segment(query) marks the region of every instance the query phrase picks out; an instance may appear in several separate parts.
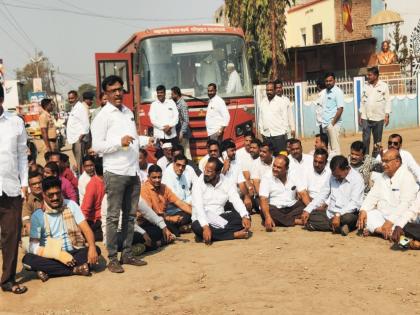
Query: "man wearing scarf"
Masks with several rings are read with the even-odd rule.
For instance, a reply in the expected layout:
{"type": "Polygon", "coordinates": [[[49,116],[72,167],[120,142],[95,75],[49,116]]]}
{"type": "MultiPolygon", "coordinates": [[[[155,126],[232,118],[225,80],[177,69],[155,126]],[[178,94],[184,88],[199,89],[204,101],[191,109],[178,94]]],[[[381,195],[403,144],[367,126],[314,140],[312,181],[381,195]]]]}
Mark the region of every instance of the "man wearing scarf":
{"type": "Polygon", "coordinates": [[[77,275],[90,276],[90,266],[98,263],[99,248],[95,246],[95,241],[93,233],[88,224],[79,206],[71,200],[63,199],[61,191],[61,181],[55,177],[48,177],[43,179],[42,183],[43,197],[43,209],[39,209],[35,211],[31,218],[30,240],[29,253],[23,257],[23,264],[28,269],[37,272],[37,276],[44,282],[51,277],[77,275]]]}

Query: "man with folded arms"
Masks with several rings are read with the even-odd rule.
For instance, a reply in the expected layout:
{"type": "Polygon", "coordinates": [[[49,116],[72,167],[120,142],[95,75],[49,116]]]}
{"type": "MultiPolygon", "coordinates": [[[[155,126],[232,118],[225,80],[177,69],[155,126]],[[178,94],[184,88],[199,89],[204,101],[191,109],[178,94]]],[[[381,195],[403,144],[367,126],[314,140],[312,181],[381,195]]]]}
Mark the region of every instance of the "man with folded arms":
{"type": "Polygon", "coordinates": [[[61,191],[61,181],[56,177],[48,177],[42,180],[43,198],[44,202],[43,209],[39,209],[32,215],[31,222],[29,253],[24,256],[22,262],[29,270],[36,271],[38,276],[43,282],[47,281],[50,277],[77,275],[90,276],[90,266],[98,263],[99,248],[95,246],[95,241],[93,233],[84,217],[80,207],[74,202],[63,198],[61,191]],[[87,241],[88,247],[84,247],[87,241]]]}
{"type": "Polygon", "coordinates": [[[192,228],[198,240],[202,240],[209,245],[213,241],[218,241],[238,239],[245,239],[249,237],[249,230],[251,226],[251,222],[248,213],[244,204],[240,198],[235,186],[221,174],[223,164],[218,158],[210,157],[207,162],[203,173],[194,184],[192,194],[192,203],[193,207],[192,214],[192,228]],[[233,209],[226,204],[229,202],[233,205],[233,209]]]}
{"type": "Polygon", "coordinates": [[[302,225],[301,216],[304,208],[309,202],[309,197],[305,189],[304,183],[296,173],[289,171],[289,161],[288,157],[279,154],[274,160],[272,168],[272,172],[262,178],[260,188],[260,204],[264,225],[267,232],[271,232],[275,226],[281,226],[288,227],[297,224],[302,225]]]}
{"type": "Polygon", "coordinates": [[[390,149],[382,156],[382,164],[384,169],[384,173],[376,179],[373,186],[367,195],[362,205],[357,225],[360,230],[364,229],[364,235],[367,237],[368,233],[381,235],[384,239],[390,239],[393,231],[396,226],[403,227],[409,221],[405,218],[409,213],[409,209],[416,197],[418,190],[418,186],[412,174],[402,162],[399,152],[395,149],[390,149]]]}
{"type": "Polygon", "coordinates": [[[348,160],[344,156],[338,155],[333,158],[330,163],[330,167],[332,174],[329,180],[325,183],[317,197],[306,207],[302,217],[306,226],[309,231],[331,231],[335,233],[340,233],[345,237],[348,233],[356,228],[357,216],[357,211],[359,210],[363,200],[364,182],[360,174],[349,166],[348,160]]]}

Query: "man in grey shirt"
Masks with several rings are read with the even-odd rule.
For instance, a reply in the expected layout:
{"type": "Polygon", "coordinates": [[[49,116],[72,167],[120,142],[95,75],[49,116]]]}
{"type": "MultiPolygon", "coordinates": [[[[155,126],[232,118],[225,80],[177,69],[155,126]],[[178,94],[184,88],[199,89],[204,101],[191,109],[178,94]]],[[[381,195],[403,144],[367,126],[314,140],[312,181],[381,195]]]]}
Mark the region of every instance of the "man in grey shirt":
{"type": "Polygon", "coordinates": [[[176,129],[179,142],[184,148],[184,153],[188,160],[192,160],[191,156],[189,140],[191,133],[189,126],[189,117],[188,106],[185,101],[181,95],[181,92],[179,87],[176,86],[171,89],[172,94],[172,98],[175,103],[179,113],[179,120],[176,129]]]}

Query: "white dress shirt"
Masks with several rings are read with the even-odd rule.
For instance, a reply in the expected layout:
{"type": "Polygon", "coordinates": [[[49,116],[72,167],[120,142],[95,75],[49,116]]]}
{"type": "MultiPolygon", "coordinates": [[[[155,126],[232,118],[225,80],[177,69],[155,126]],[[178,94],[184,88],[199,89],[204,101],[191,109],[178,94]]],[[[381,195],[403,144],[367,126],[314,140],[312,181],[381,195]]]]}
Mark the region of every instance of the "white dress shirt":
{"type": "Polygon", "coordinates": [[[234,70],[230,73],[226,89],[226,93],[229,94],[234,94],[241,93],[244,91],[243,90],[240,77],[237,71],[235,70],[234,70]]]}
{"type": "Polygon", "coordinates": [[[251,171],[251,179],[257,179],[261,180],[266,174],[270,174],[272,170],[272,166],[274,161],[274,157],[273,156],[271,164],[267,164],[262,161],[260,157],[253,161],[253,163],[251,171]]]}
{"type": "Polygon", "coordinates": [[[330,177],[325,183],[321,190],[315,199],[313,199],[309,205],[305,209],[309,214],[316,208],[328,203],[327,216],[331,219],[336,213],[342,215],[348,213],[352,213],[360,209],[363,200],[364,192],[364,182],[362,176],[356,171],[351,168],[348,174],[340,183],[332,174],[330,177]]]}
{"type": "Polygon", "coordinates": [[[181,200],[191,205],[191,191],[193,184],[192,180],[187,176],[186,177],[185,171],[180,177],[176,174],[173,167],[173,162],[167,168],[162,178],[162,183],[163,183],[172,190],[173,193],[181,200]]]}
{"type": "Polygon", "coordinates": [[[162,176],[165,173],[167,168],[172,162],[167,159],[166,156],[162,156],[156,163],[157,165],[161,167],[162,171],[162,176]]]}
{"type": "Polygon", "coordinates": [[[294,171],[297,175],[298,174],[304,178],[306,174],[310,173],[313,169],[313,156],[303,153],[302,158],[300,162],[291,155],[289,155],[289,169],[294,171]]]}
{"type": "Polygon", "coordinates": [[[1,133],[0,138],[0,197],[4,193],[11,197],[16,197],[21,195],[21,187],[28,187],[28,167],[27,144],[27,135],[23,120],[17,116],[4,111],[0,118],[0,129],[1,133]]]}
{"type": "Polygon", "coordinates": [[[163,103],[158,100],[154,101],[151,105],[149,112],[149,117],[154,129],[153,130],[153,134],[155,138],[160,139],[171,139],[176,137],[176,126],[178,122],[179,118],[179,114],[175,102],[171,99],[166,99],[163,103]],[[164,126],[171,126],[171,134],[167,135],[163,130],[164,126]]]}
{"type": "Polygon", "coordinates": [[[419,188],[413,176],[405,165],[401,165],[392,178],[390,178],[384,173],[379,176],[375,181],[373,186],[367,195],[362,205],[361,209],[367,212],[374,210],[379,210],[387,220],[391,221],[395,225],[402,227],[408,222],[411,216],[410,207],[415,200],[419,188]]]}
{"type": "Polygon", "coordinates": [[[73,144],[77,142],[81,135],[89,134],[89,129],[90,125],[89,120],[89,111],[84,104],[78,101],[73,107],[70,113],[68,118],[66,130],[67,140],[69,144],[73,144]]]}
{"type": "Polygon", "coordinates": [[[242,171],[249,171],[252,169],[252,165],[254,160],[249,152],[246,151],[245,147],[242,147],[236,151],[236,161],[237,159],[240,163],[242,167],[242,171]]]}
{"type": "Polygon", "coordinates": [[[141,170],[139,166],[139,174],[138,173],[140,182],[142,185],[148,178],[148,170],[151,165],[154,165],[150,163],[148,163],[146,169],[146,170],[141,170]]]}
{"type": "Polygon", "coordinates": [[[223,175],[220,175],[220,179],[216,186],[210,184],[206,184],[203,179],[204,175],[202,173],[192,188],[192,221],[198,220],[201,226],[209,225],[208,213],[211,212],[211,215],[219,216],[225,212],[224,207],[229,200],[233,205],[234,209],[238,212],[241,217],[247,217],[248,213],[244,204],[240,198],[236,188],[232,185],[230,181],[225,179],[223,175]]]}
{"type": "Polygon", "coordinates": [[[295,125],[293,111],[293,107],[289,99],[285,96],[279,97],[276,94],[270,102],[268,98],[264,98],[259,109],[259,129],[260,133],[266,137],[272,137],[287,134],[289,130],[295,130],[295,125]]]}
{"type": "Polygon", "coordinates": [[[206,127],[208,136],[215,134],[223,127],[228,127],[230,119],[230,115],[225,103],[223,99],[217,95],[210,99],[207,108],[205,123],[206,121],[206,127]]]}
{"type": "Polygon", "coordinates": [[[84,171],[81,175],[78,180],[79,201],[80,206],[83,202],[84,197],[86,189],[87,186],[91,179],[91,177],[84,171]]]}
{"type": "Polygon", "coordinates": [[[360,108],[361,118],[366,120],[379,121],[384,120],[386,114],[391,114],[391,103],[389,93],[389,88],[387,84],[383,81],[379,80],[375,86],[366,82],[364,86],[364,90],[360,104],[360,108]]]}
{"type": "Polygon", "coordinates": [[[287,175],[287,179],[285,184],[271,173],[265,175],[261,180],[260,188],[258,196],[268,198],[269,205],[272,205],[278,208],[290,207],[294,205],[298,200],[297,193],[305,190],[304,180],[302,181],[301,177],[296,174],[292,171],[289,171],[287,175]]]}
{"type": "MultiPolygon", "coordinates": [[[[420,183],[420,167],[417,163],[412,154],[406,150],[400,149],[399,152],[402,162],[414,176],[417,182],[420,183]]],[[[376,158],[380,163],[381,161],[381,155],[378,154],[376,158]]],[[[386,150],[385,149],[384,153],[388,151],[386,150]]]]}
{"type": "Polygon", "coordinates": [[[236,159],[232,161],[230,161],[230,165],[229,169],[224,176],[226,177],[224,178],[232,182],[230,183],[235,186],[242,182],[244,182],[244,178],[242,172],[242,167],[240,162],[236,159]]]}
{"type": "Polygon", "coordinates": [[[121,111],[115,106],[108,102],[95,118],[92,124],[92,149],[99,154],[103,154],[103,164],[104,170],[118,175],[137,176],[139,168],[138,162],[139,154],[139,145],[138,136],[135,123],[134,116],[130,109],[123,105],[121,111]],[[135,139],[128,147],[122,147],[121,140],[126,134],[135,139]]]}
{"type": "Polygon", "coordinates": [[[322,188],[329,179],[331,175],[331,172],[328,166],[326,166],[321,174],[317,173],[314,168],[309,172],[304,175],[306,175],[305,177],[306,189],[311,199],[315,199],[318,195],[322,188]]]}

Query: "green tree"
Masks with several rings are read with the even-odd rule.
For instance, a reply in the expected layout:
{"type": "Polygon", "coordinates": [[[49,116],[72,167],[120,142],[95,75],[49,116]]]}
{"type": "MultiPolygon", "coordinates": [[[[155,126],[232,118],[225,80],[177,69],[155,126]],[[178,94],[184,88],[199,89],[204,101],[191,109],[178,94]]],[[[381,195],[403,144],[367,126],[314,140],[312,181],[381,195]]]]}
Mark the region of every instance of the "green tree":
{"type": "Polygon", "coordinates": [[[43,89],[48,95],[52,94],[50,75],[50,71],[52,66],[47,57],[44,56],[42,52],[38,53],[38,57],[40,60],[38,63],[30,62],[21,68],[15,69],[16,79],[21,81],[24,84],[23,89],[24,97],[26,98],[29,92],[33,92],[33,79],[37,78],[37,74],[42,80],[42,85],[43,89]]]}
{"type": "Polygon", "coordinates": [[[295,3],[295,0],[225,0],[226,10],[226,14],[230,25],[243,28],[248,49],[248,55],[253,72],[259,83],[265,76],[274,79],[278,78],[280,66],[286,64],[285,47],[285,31],[286,21],[285,12],[287,7],[295,3]]]}

